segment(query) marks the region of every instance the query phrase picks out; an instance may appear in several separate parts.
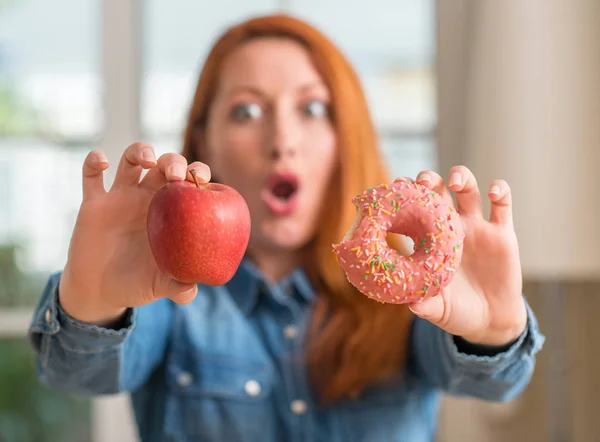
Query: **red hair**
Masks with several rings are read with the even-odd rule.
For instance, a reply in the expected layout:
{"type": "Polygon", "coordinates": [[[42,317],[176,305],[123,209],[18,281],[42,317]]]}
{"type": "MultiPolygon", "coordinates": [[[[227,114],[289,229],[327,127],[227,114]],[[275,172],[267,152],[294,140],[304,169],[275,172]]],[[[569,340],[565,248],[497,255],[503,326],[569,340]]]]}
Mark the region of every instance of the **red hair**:
{"type": "MultiPolygon", "coordinates": [[[[367,188],[390,180],[379,147],[376,133],[359,79],[344,55],[320,32],[305,22],[286,15],[275,15],[250,19],[231,28],[216,42],[208,56],[200,76],[185,131],[183,153],[189,162],[206,160],[204,146],[198,144],[193,132],[205,124],[224,60],[237,47],[253,38],[266,37],[281,37],[293,39],[305,47],[329,89],[332,98],[331,117],[336,132],[340,163],[325,199],[318,232],[310,247],[306,267],[312,283],[318,294],[307,343],[306,354],[312,386],[322,403],[329,403],[359,393],[370,384],[400,373],[407,359],[409,328],[413,316],[406,306],[386,305],[374,301],[359,293],[347,280],[332,252],[332,244],[341,240],[354,221],[356,210],[351,201],[354,196],[367,188]]],[[[398,251],[402,246],[393,243],[394,238],[388,238],[398,251]]]]}

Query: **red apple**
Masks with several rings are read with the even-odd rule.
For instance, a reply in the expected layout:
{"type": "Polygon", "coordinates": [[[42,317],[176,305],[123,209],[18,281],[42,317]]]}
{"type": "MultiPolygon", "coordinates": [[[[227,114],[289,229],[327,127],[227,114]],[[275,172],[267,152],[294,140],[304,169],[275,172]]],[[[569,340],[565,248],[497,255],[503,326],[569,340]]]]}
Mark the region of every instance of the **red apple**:
{"type": "Polygon", "coordinates": [[[221,285],[229,281],[237,270],[244,256],[249,240],[251,224],[249,210],[243,197],[234,189],[226,185],[214,183],[200,184],[187,181],[173,181],[165,185],[154,195],[149,207],[147,225],[149,244],[158,267],[178,281],[185,283],[200,283],[210,285],[221,285]]]}

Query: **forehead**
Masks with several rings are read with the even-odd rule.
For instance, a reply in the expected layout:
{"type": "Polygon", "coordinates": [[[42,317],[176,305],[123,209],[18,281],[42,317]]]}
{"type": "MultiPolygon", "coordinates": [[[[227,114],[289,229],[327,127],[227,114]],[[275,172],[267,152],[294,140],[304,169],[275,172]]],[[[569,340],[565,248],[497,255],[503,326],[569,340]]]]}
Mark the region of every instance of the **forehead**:
{"type": "Polygon", "coordinates": [[[290,39],[270,37],[256,39],[248,42],[235,49],[225,60],[220,80],[221,87],[224,91],[241,86],[251,86],[268,91],[302,87],[309,83],[322,82],[322,78],[314,66],[313,61],[309,53],[301,44],[290,39]]]}

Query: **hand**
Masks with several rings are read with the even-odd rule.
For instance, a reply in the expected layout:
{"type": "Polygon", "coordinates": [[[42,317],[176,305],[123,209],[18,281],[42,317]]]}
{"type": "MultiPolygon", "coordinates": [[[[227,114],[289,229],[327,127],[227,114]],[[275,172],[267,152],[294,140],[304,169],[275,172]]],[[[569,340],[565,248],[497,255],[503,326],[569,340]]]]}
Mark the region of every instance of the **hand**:
{"type": "Polygon", "coordinates": [[[121,158],[113,185],[108,193],[104,188],[102,172],[110,166],[102,152],[95,151],[88,154],[83,166],[83,198],[72,237],[66,265],[60,281],[59,292],[61,305],[68,314],[82,321],[102,325],[115,320],[129,307],[144,305],[160,298],[167,297],[178,303],[189,303],[195,296],[197,289],[195,284],[181,284],[160,271],[155,262],[148,243],[146,227],[147,212],[151,199],[158,189],[171,180],[191,179],[190,169],[197,171],[197,177],[205,181],[210,180],[210,169],[205,164],[196,162],[190,165],[180,154],[165,154],[157,160],[153,149],[149,144],[135,143],[127,148],[121,158]],[[140,180],[143,169],[149,169],[144,178],[140,180]]]}
{"type": "Polygon", "coordinates": [[[461,264],[452,281],[440,295],[409,306],[416,315],[428,320],[449,333],[475,344],[494,345],[506,345],[517,339],[525,329],[527,321],[526,305],[522,295],[522,277],[517,239],[513,226],[510,188],[504,180],[494,180],[487,191],[492,205],[489,221],[485,219],[482,209],[481,197],[474,175],[464,165],[451,168],[447,187],[440,175],[430,171],[422,171],[417,178],[417,182],[435,191],[453,205],[450,190],[455,191],[457,207],[466,234],[461,264]]]}

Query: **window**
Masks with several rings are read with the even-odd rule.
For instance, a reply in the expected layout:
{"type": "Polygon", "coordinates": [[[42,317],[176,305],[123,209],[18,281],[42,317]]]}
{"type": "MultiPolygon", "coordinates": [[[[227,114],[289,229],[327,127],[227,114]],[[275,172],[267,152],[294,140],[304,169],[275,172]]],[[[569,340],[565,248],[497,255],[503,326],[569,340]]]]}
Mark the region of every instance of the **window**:
{"type": "Polygon", "coordinates": [[[66,256],[68,241],[80,200],[80,170],[82,158],[91,147],[100,131],[100,84],[96,66],[98,5],[94,1],[59,0],[49,3],[42,0],[2,1],[0,20],[0,189],[0,253],[5,286],[0,286],[0,306],[31,305],[38,299],[41,286],[48,273],[59,269],[66,256]]]}
{"type": "Polygon", "coordinates": [[[223,30],[235,21],[242,20],[250,16],[275,12],[278,8],[278,0],[227,0],[212,4],[187,0],[150,0],[145,4],[144,15],[143,63],[144,67],[142,75],[142,128],[143,138],[150,141],[159,153],[180,151],[180,142],[185,120],[200,69],[212,43],[223,30]]]}
{"type": "Polygon", "coordinates": [[[49,273],[60,269],[65,260],[70,235],[80,200],[80,178],[81,160],[100,132],[100,85],[96,65],[99,7],[94,0],[58,0],[47,2],[42,0],[0,1],[0,320],[0,439],[4,442],[85,442],[91,439],[90,415],[91,411],[89,400],[52,392],[39,384],[35,375],[33,352],[24,338],[31,312],[49,273]]]}
{"type": "Polygon", "coordinates": [[[331,37],[350,58],[362,79],[380,135],[382,146],[394,175],[415,175],[420,169],[437,167],[434,140],[435,114],[435,85],[433,71],[434,35],[433,0],[378,0],[369,4],[356,0],[345,2],[342,11],[337,0],[226,0],[214,3],[188,0],[122,0],[113,3],[94,0],[0,0],[0,353],[4,358],[0,370],[0,398],[19,396],[18,404],[0,402],[0,439],[4,442],[82,442],[135,441],[133,426],[127,397],[88,399],[52,392],[40,385],[35,376],[32,351],[24,340],[32,309],[50,272],[63,268],[70,237],[81,199],[80,166],[89,149],[103,147],[113,165],[127,143],[140,138],[153,143],[159,153],[180,150],[181,134],[197,75],[212,42],[226,26],[250,16],[284,10],[308,19],[331,37]]]}
{"type": "Polygon", "coordinates": [[[292,0],[289,7],[292,12],[316,25],[334,40],[352,62],[360,76],[379,132],[382,148],[388,160],[388,166],[392,174],[414,176],[422,169],[435,169],[437,162],[434,139],[435,115],[434,46],[435,42],[434,5],[433,0],[376,0],[368,3],[358,0],[345,1],[343,11],[336,0],[292,0]]]}
{"type": "Polygon", "coordinates": [[[212,43],[227,26],[250,16],[282,10],[290,12],[313,23],[334,40],[348,56],[360,75],[380,134],[382,147],[388,159],[393,175],[416,175],[421,169],[437,167],[434,139],[435,113],[435,87],[433,67],[434,47],[434,4],[432,0],[416,1],[377,0],[369,4],[356,0],[345,2],[342,14],[337,0],[294,0],[290,1],[260,0],[249,2],[230,0],[216,8],[187,0],[151,0],[146,5],[145,15],[144,62],[142,100],[143,138],[149,140],[160,153],[180,150],[181,135],[199,71],[212,43]]]}

